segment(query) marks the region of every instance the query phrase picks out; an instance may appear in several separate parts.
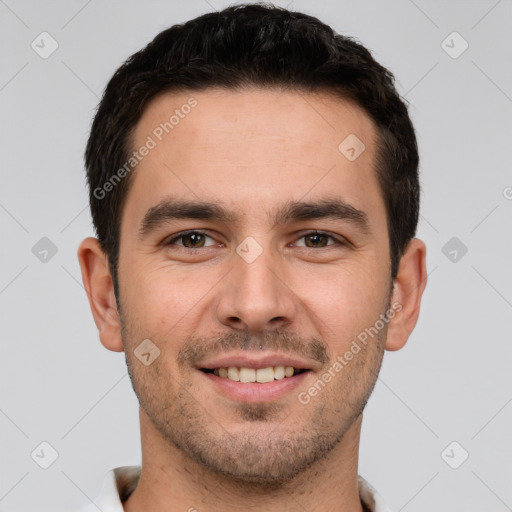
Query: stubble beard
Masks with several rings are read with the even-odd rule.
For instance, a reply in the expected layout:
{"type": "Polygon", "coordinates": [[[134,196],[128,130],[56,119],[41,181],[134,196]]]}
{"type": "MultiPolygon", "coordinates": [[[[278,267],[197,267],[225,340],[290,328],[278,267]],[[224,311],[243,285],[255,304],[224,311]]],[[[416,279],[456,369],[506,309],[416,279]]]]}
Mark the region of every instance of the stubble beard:
{"type": "MultiPolygon", "coordinates": [[[[190,462],[227,479],[240,487],[250,486],[252,492],[281,488],[312,466],[328,457],[340,442],[349,428],[362,413],[374,387],[381,366],[387,329],[381,331],[307,404],[297,403],[286,410],[279,403],[245,404],[233,404],[232,423],[227,423],[205,410],[187,375],[180,376],[180,383],[165,367],[165,348],[151,365],[146,367],[132,354],[138,339],[136,331],[120,313],[122,335],[129,375],[140,405],[164,441],[182,453],[190,462]]],[[[334,361],[330,361],[324,366],[327,370],[334,361]]],[[[165,343],[156,342],[159,347],[165,347],[165,343]]]]}

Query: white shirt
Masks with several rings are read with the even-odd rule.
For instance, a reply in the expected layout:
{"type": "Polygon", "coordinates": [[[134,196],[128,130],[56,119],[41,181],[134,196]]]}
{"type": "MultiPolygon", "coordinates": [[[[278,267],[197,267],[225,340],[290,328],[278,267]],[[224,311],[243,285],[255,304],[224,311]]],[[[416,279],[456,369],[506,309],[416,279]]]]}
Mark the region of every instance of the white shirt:
{"type": "MultiPolygon", "coordinates": [[[[141,466],[123,466],[111,470],[107,473],[103,481],[101,491],[94,501],[77,512],[98,512],[99,509],[103,512],[124,512],[122,503],[126,500],[136,487],[140,474],[141,466]]],[[[371,512],[392,512],[386,506],[374,488],[360,476],[358,476],[359,491],[361,500],[371,512]]]]}

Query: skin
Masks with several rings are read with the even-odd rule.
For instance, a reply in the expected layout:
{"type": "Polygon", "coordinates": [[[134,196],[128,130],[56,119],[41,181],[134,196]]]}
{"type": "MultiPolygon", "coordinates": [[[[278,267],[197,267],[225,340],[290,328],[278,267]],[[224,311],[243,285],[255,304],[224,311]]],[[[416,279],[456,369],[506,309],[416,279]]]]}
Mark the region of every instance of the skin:
{"type": "Polygon", "coordinates": [[[358,452],[362,412],[375,383],[385,349],[394,351],[404,346],[418,319],[421,297],[426,284],[425,243],[412,239],[401,259],[397,278],[391,283],[389,244],[385,208],[375,169],[376,130],[372,121],[358,106],[330,95],[254,88],[241,91],[210,89],[200,92],[161,95],[150,102],[136,128],[132,147],[139,148],[158,125],[192,96],[199,103],[137,166],[122,214],[119,271],[121,311],[117,310],[107,259],[95,238],[84,239],[78,251],[83,280],[102,344],[111,351],[124,351],[133,385],[140,402],[142,472],[138,487],[124,504],[125,512],[181,510],[219,511],[223,510],[308,511],[362,512],[357,485],[358,452]],[[277,400],[249,404],[226,397],[194,366],[200,356],[248,350],[257,355],[277,350],[307,358],[312,368],[297,388],[277,400]],[[233,222],[187,219],[169,220],[141,238],[137,233],[146,211],[171,195],[180,199],[217,201],[234,215],[233,222]],[[273,227],[268,215],[289,200],[314,201],[336,197],[367,214],[367,231],[345,219],[294,220],[273,227]],[[373,325],[392,303],[400,303],[401,309],[307,405],[299,402],[298,393],[308,390],[365,329],[373,325]],[[337,148],[348,134],[356,134],[367,148],[355,161],[349,161],[337,148]],[[147,367],[135,357],[134,350],[147,337],[160,349],[160,355],[147,367]],[[263,252],[249,264],[235,250],[247,236],[255,238],[263,252]],[[193,229],[208,235],[170,242],[180,232],[193,229]],[[314,230],[325,231],[334,238],[304,236],[314,230]]]}

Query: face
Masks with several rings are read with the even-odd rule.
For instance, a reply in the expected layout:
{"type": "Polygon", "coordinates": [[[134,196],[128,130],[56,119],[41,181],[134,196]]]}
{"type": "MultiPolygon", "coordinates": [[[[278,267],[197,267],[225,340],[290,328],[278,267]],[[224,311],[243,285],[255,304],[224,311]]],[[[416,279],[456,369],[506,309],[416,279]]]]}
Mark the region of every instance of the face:
{"type": "Polygon", "coordinates": [[[122,340],[133,385],[141,406],[141,413],[167,443],[203,467],[237,480],[265,484],[287,481],[334,450],[359,417],[376,380],[384,348],[391,283],[389,246],[385,206],[376,176],[376,131],[369,117],[357,105],[326,95],[253,89],[240,92],[211,89],[203,92],[161,95],[151,102],[137,126],[132,141],[134,149],[152,146],[136,167],[122,215],[119,268],[122,340]],[[282,367],[293,367],[294,376],[284,376],[282,367]],[[346,357],[355,341],[360,350],[346,357]],[[364,344],[360,334],[373,327],[364,344]],[[361,148],[354,135],[364,144],[364,151],[354,159],[361,148]],[[253,379],[265,382],[239,382],[253,379]]]}

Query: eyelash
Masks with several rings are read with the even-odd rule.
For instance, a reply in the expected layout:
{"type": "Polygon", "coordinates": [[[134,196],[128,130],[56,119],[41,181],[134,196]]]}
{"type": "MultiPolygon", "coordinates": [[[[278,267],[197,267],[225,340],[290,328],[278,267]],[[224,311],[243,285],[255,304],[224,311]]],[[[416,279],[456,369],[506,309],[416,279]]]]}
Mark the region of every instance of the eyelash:
{"type": "MultiPolygon", "coordinates": [[[[315,230],[302,234],[298,239],[304,238],[308,236],[315,235],[326,236],[324,237],[330,238],[336,242],[335,244],[329,244],[325,247],[321,247],[317,248],[313,247],[309,247],[303,246],[304,249],[314,250],[323,249],[337,245],[341,246],[348,245],[348,242],[344,242],[341,240],[326,232],[315,230]]],[[[174,245],[176,241],[180,240],[188,235],[197,234],[205,236],[213,239],[211,236],[204,232],[199,230],[192,230],[184,232],[178,234],[164,244],[167,246],[174,245]]],[[[205,249],[212,246],[194,248],[190,248],[183,246],[177,246],[186,251],[196,252],[201,249],[205,249]]]]}

